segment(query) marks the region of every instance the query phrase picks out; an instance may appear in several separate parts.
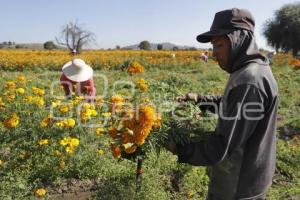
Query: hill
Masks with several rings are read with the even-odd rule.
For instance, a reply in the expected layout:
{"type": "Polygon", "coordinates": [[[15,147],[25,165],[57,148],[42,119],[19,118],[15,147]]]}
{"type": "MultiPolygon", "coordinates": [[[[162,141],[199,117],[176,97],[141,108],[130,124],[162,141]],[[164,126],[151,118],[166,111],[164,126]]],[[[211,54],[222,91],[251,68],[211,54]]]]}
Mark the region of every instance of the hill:
{"type": "MultiPolygon", "coordinates": [[[[175,47],[177,47],[179,49],[185,49],[196,48],[192,46],[182,45],[178,45],[168,42],[164,42],[162,43],[150,43],[151,48],[152,50],[156,50],[158,44],[162,44],[163,45],[163,49],[167,49],[170,50],[174,48],[175,47]]],[[[138,50],[139,48],[139,44],[133,44],[135,45],[131,45],[123,47],[121,48],[123,49],[127,49],[138,50]]]]}

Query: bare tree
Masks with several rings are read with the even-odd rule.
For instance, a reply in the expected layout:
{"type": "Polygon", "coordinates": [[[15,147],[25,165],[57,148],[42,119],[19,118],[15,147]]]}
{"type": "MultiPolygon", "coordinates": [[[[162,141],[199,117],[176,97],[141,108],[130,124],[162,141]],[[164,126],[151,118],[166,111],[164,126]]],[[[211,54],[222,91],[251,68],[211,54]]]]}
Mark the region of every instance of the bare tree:
{"type": "Polygon", "coordinates": [[[73,52],[80,53],[82,49],[82,47],[90,43],[94,43],[95,41],[95,35],[91,32],[87,30],[84,30],[81,25],[79,25],[77,21],[75,22],[70,22],[63,27],[61,33],[60,39],[56,38],[55,38],[57,43],[61,45],[65,46],[70,50],[68,51],[73,52]]]}

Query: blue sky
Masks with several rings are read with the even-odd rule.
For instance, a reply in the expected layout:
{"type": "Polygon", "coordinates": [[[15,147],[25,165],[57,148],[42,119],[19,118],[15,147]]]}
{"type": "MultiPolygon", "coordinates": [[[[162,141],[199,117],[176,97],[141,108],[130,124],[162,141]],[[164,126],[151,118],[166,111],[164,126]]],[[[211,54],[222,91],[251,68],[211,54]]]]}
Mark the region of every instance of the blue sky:
{"type": "Polygon", "coordinates": [[[296,2],[293,0],[211,0],[207,1],[199,0],[134,0],[0,0],[1,9],[0,16],[0,25],[1,29],[0,38],[0,42],[5,41],[14,41],[17,43],[42,43],[49,40],[54,40],[55,36],[59,36],[62,26],[68,22],[77,20],[85,28],[95,33],[96,37],[97,43],[94,47],[99,48],[113,48],[117,45],[124,46],[138,43],[143,40],[147,40],[154,43],[166,42],[170,42],[180,45],[189,45],[201,48],[210,47],[210,45],[198,43],[195,38],[198,34],[209,30],[215,12],[233,7],[246,8],[251,11],[256,20],[256,35],[258,46],[264,48],[268,48],[262,33],[262,26],[266,20],[274,16],[274,11],[280,8],[283,4],[296,2]]]}

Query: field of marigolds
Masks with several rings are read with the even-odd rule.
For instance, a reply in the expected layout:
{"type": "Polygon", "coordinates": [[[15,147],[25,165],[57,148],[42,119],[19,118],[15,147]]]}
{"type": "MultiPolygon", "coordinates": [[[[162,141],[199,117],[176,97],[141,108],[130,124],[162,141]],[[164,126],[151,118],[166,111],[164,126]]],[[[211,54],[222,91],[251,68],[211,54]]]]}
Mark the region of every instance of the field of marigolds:
{"type": "MultiPolygon", "coordinates": [[[[73,94],[71,98],[66,99],[59,81],[63,64],[73,58],[65,51],[0,50],[0,200],[31,199],[111,199],[121,200],[143,199],[148,200],[159,199],[166,200],[205,199],[209,181],[207,168],[187,165],[177,163],[177,157],[165,150],[162,145],[166,137],[176,128],[177,118],[188,118],[194,126],[197,122],[200,128],[198,134],[182,135],[178,136],[179,142],[183,142],[191,136],[195,138],[204,136],[205,132],[213,130],[216,122],[216,116],[201,112],[197,107],[191,104],[181,105],[175,101],[175,97],[190,92],[211,95],[222,95],[228,75],[217,66],[216,62],[210,59],[207,63],[200,60],[201,51],[85,51],[77,56],[94,68],[94,80],[97,91],[96,100],[73,94]],[[210,116],[208,120],[202,120],[205,116],[210,116]]],[[[300,199],[300,61],[287,54],[276,54],[272,64],[272,70],[278,82],[280,93],[280,102],[277,133],[278,137],[276,173],[272,187],[268,193],[268,199],[284,200],[291,199],[300,199]]]]}

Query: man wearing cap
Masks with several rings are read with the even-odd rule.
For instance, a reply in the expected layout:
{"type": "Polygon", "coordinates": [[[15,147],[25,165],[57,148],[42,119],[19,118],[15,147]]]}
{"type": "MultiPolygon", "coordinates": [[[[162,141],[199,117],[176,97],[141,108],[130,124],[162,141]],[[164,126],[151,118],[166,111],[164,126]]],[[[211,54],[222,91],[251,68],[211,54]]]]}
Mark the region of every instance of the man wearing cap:
{"type": "Polygon", "coordinates": [[[71,96],[71,92],[76,92],[77,95],[85,95],[85,94],[92,98],[96,96],[96,90],[94,86],[93,75],[93,69],[88,65],[81,59],[76,58],[71,61],[67,62],[62,68],[62,74],[60,80],[61,84],[63,87],[66,96],[70,97],[71,96]],[[76,89],[75,85],[77,85],[76,89]]]}
{"type": "Polygon", "coordinates": [[[217,113],[219,117],[215,133],[211,135],[207,140],[195,143],[191,143],[184,145],[175,144],[172,139],[166,144],[166,148],[178,156],[178,161],[182,163],[187,163],[199,166],[211,166],[209,190],[207,199],[212,200],[252,200],[265,199],[267,190],[271,185],[275,169],[276,141],[276,121],[278,102],[278,93],[277,84],[274,78],[267,59],[260,54],[254,38],[254,29],[255,23],[253,18],[249,11],[237,8],[216,12],[210,31],[199,35],[196,40],[203,43],[211,42],[213,46],[213,54],[216,58],[220,67],[230,74],[223,96],[203,96],[191,93],[177,99],[180,101],[185,101],[192,100],[198,103],[202,110],[210,110],[217,113]]]}

